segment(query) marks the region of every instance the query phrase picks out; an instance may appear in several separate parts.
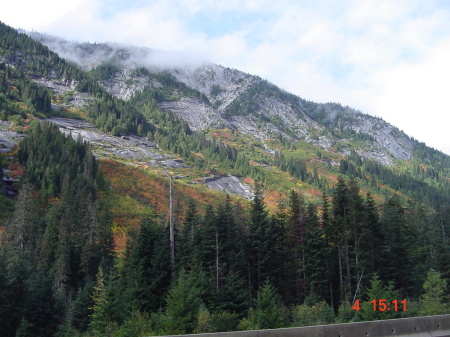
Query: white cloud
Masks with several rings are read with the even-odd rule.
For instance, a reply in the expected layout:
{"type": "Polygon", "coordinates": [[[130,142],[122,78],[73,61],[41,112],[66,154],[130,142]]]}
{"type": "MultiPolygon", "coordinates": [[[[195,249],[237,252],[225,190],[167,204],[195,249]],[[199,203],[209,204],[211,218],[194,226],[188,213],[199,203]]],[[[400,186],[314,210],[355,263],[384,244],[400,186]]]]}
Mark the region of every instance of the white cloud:
{"type": "Polygon", "coordinates": [[[374,75],[372,80],[382,88],[377,98],[378,101],[372,112],[383,116],[389,121],[398,126],[411,135],[436,147],[450,153],[450,147],[448,133],[448,127],[450,123],[450,109],[448,103],[448,88],[450,88],[450,38],[432,49],[429,56],[418,64],[403,64],[391,69],[387,69],[374,75]]]}
{"type": "Polygon", "coordinates": [[[43,30],[50,27],[55,22],[59,20],[68,13],[73,12],[80,9],[88,4],[88,0],[74,0],[68,1],[48,0],[38,1],[28,0],[22,1],[5,1],[2,5],[2,12],[7,14],[0,18],[4,22],[16,28],[21,28],[29,30],[34,29],[41,29],[43,30]]]}
{"type": "Polygon", "coordinates": [[[369,24],[369,26],[373,23],[395,23],[397,20],[402,18],[411,6],[412,1],[402,0],[393,1],[385,0],[381,0],[375,1],[371,0],[355,1],[357,0],[351,2],[351,6],[349,6],[344,17],[345,21],[354,29],[360,29],[364,30],[369,24]]]}

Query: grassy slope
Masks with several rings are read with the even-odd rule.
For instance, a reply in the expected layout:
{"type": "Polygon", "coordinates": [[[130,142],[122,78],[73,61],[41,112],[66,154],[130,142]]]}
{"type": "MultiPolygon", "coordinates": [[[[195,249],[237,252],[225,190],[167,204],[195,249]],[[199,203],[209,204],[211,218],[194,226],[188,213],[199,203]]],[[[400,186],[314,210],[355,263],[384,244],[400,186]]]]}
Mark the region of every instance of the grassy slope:
{"type": "MultiPolygon", "coordinates": [[[[119,252],[123,249],[126,239],[126,233],[131,228],[135,228],[139,223],[143,214],[155,212],[161,216],[161,221],[168,221],[169,207],[169,180],[168,176],[162,176],[140,167],[131,166],[112,160],[101,160],[101,170],[105,177],[109,187],[102,197],[103,201],[108,205],[111,212],[116,248],[119,252]]],[[[174,213],[181,222],[190,199],[196,201],[199,214],[204,214],[207,205],[210,204],[215,207],[224,202],[225,194],[207,188],[207,186],[191,184],[175,179],[173,188],[174,202],[174,213]]]]}

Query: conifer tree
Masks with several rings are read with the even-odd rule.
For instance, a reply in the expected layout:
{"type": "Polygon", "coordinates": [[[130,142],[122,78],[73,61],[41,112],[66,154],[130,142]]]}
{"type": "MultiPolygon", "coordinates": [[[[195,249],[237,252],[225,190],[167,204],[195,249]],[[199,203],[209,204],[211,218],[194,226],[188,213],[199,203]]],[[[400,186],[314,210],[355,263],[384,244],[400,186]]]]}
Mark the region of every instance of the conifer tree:
{"type": "Polygon", "coordinates": [[[395,290],[391,281],[388,286],[384,285],[382,281],[379,279],[378,275],[374,275],[371,280],[369,289],[368,287],[365,301],[361,301],[361,309],[360,313],[363,320],[368,321],[393,318],[400,313],[393,310],[387,310],[387,305],[385,310],[379,310],[384,308],[380,304],[380,300],[384,300],[389,303],[396,299],[400,300],[399,292],[395,290]],[[375,300],[375,304],[371,302],[375,300]]]}
{"type": "Polygon", "coordinates": [[[2,327],[2,334],[6,337],[14,337],[23,317],[24,307],[24,303],[26,288],[25,283],[27,274],[22,265],[20,264],[15,264],[8,267],[7,269],[6,260],[8,256],[8,251],[3,244],[0,253],[0,290],[1,288],[0,297],[1,302],[0,309],[0,327],[2,327]]]}
{"type": "Polygon", "coordinates": [[[179,233],[177,254],[179,257],[179,269],[183,268],[188,269],[192,267],[195,263],[196,253],[197,230],[197,226],[198,218],[195,203],[190,199],[188,206],[183,224],[179,233]]]}
{"type": "Polygon", "coordinates": [[[295,300],[294,296],[296,291],[295,282],[295,272],[291,268],[293,264],[289,262],[292,255],[292,246],[289,244],[294,240],[289,239],[288,224],[288,215],[284,203],[280,201],[277,206],[278,206],[277,212],[270,218],[270,225],[272,229],[273,237],[273,249],[274,255],[272,258],[271,265],[272,273],[271,278],[273,286],[277,289],[281,297],[285,303],[293,303],[295,300]]]}
{"type": "Polygon", "coordinates": [[[140,310],[150,312],[158,310],[164,306],[164,299],[170,284],[171,271],[170,264],[170,259],[168,253],[168,239],[166,231],[162,228],[158,228],[154,221],[153,216],[145,215],[141,221],[139,233],[130,235],[127,245],[127,258],[125,268],[125,289],[124,293],[126,301],[132,310],[140,310]]]}
{"type": "Polygon", "coordinates": [[[217,256],[218,254],[216,244],[216,225],[215,221],[216,217],[213,207],[211,205],[207,205],[204,217],[200,223],[199,226],[196,245],[197,247],[196,255],[197,255],[196,259],[199,265],[203,267],[205,271],[209,272],[211,275],[215,275],[217,256]]]}
{"type": "Polygon", "coordinates": [[[435,257],[432,262],[432,268],[440,272],[443,278],[448,279],[450,278],[450,206],[444,207],[441,205],[437,205],[433,216],[431,222],[434,223],[436,227],[434,227],[436,242],[436,253],[435,257]]]}
{"type": "Polygon", "coordinates": [[[333,219],[332,217],[330,236],[332,239],[334,245],[337,249],[338,267],[339,279],[340,301],[348,300],[351,290],[350,268],[349,251],[349,237],[350,233],[349,222],[349,217],[348,188],[345,181],[342,176],[340,176],[336,185],[335,186],[332,198],[333,210],[332,209],[333,219]]]}
{"type": "Polygon", "coordinates": [[[426,316],[448,314],[450,311],[450,307],[448,302],[447,289],[447,280],[442,278],[440,273],[432,269],[428,271],[427,277],[423,285],[424,292],[421,297],[420,315],[426,316]]]}
{"type": "Polygon", "coordinates": [[[89,326],[90,330],[95,334],[104,335],[110,334],[120,320],[123,309],[121,303],[117,301],[118,296],[117,296],[114,278],[114,274],[105,275],[102,267],[99,267],[96,279],[96,284],[93,289],[91,297],[93,301],[91,320],[89,326]]]}
{"type": "Polygon", "coordinates": [[[363,200],[359,193],[359,186],[357,182],[354,178],[350,178],[348,182],[348,219],[349,230],[348,245],[349,265],[351,285],[350,292],[353,293],[357,290],[357,285],[361,277],[365,272],[365,264],[366,264],[364,251],[367,244],[363,238],[365,224],[364,223],[364,214],[365,212],[363,200]]]}
{"type": "Polygon", "coordinates": [[[330,207],[327,194],[324,191],[322,194],[322,208],[321,227],[323,228],[327,249],[327,254],[328,258],[327,265],[328,274],[327,272],[328,285],[328,289],[330,301],[331,306],[336,309],[339,302],[339,274],[337,266],[338,266],[338,259],[337,255],[338,251],[335,236],[335,232],[333,227],[332,222],[330,211],[330,207]]]}
{"type": "Polygon", "coordinates": [[[365,262],[364,266],[365,274],[369,276],[375,273],[379,273],[382,267],[382,263],[380,251],[383,249],[383,245],[384,239],[378,212],[374,201],[369,191],[366,196],[364,207],[365,209],[363,222],[365,225],[363,229],[361,242],[365,244],[362,246],[367,248],[362,249],[362,257],[365,262]]]}
{"type": "Polygon", "coordinates": [[[27,290],[23,316],[26,321],[29,325],[28,330],[29,335],[38,336],[54,336],[58,328],[59,323],[63,320],[64,314],[62,303],[60,299],[53,290],[53,281],[50,275],[48,275],[44,272],[38,272],[29,278],[27,285],[27,290]]]}
{"type": "Polygon", "coordinates": [[[0,156],[0,191],[3,191],[3,175],[4,177],[3,168],[3,158],[4,157],[0,156]]]}
{"type": "Polygon", "coordinates": [[[205,284],[204,279],[205,277],[202,271],[196,271],[188,272],[181,270],[177,279],[172,285],[167,296],[167,300],[166,315],[164,319],[164,329],[166,334],[171,334],[192,333],[196,327],[197,319],[197,315],[202,304],[202,300],[205,295],[207,285],[205,284]]]}
{"type": "Polygon", "coordinates": [[[290,250],[288,259],[292,262],[289,268],[291,271],[291,279],[293,284],[295,284],[295,302],[300,303],[303,301],[306,295],[305,270],[305,260],[306,262],[305,249],[306,225],[305,223],[306,213],[303,197],[301,194],[291,189],[289,200],[287,235],[288,237],[287,246],[290,250]]]}
{"type": "Polygon", "coordinates": [[[72,283],[71,285],[72,269],[71,260],[72,256],[73,246],[71,239],[71,235],[67,216],[63,216],[60,221],[58,235],[58,242],[55,254],[54,270],[55,276],[55,281],[57,290],[60,295],[66,295],[69,293],[72,283]]]}
{"type": "Polygon", "coordinates": [[[413,243],[412,234],[409,229],[406,222],[405,210],[399,200],[398,196],[395,195],[384,204],[381,219],[385,240],[383,245],[384,249],[382,251],[384,263],[380,275],[381,280],[390,280],[394,281],[395,287],[401,291],[407,294],[411,289],[410,285],[414,276],[410,274],[414,269],[408,251],[408,245],[413,243]]]}
{"type": "Polygon", "coordinates": [[[307,228],[305,239],[305,271],[306,283],[308,291],[308,296],[317,298],[317,302],[321,300],[330,300],[328,288],[329,284],[328,279],[328,272],[327,263],[329,259],[323,228],[321,227],[318,219],[316,207],[312,204],[308,204],[307,212],[305,220],[307,228]]]}
{"type": "Polygon", "coordinates": [[[241,323],[241,326],[248,330],[263,329],[273,329],[283,327],[283,313],[281,300],[279,295],[270,283],[267,280],[261,287],[258,292],[254,307],[249,311],[248,318],[241,323]]]}
{"type": "Polygon", "coordinates": [[[15,206],[15,211],[12,219],[5,231],[6,244],[9,248],[9,260],[14,264],[17,260],[15,259],[25,259],[31,262],[30,259],[34,257],[34,252],[36,248],[38,239],[40,233],[39,228],[39,217],[37,205],[35,198],[33,197],[34,189],[32,185],[28,183],[25,183],[20,190],[19,196],[15,206]]]}
{"type": "Polygon", "coordinates": [[[216,256],[216,280],[217,304],[221,307],[227,310],[242,312],[248,304],[248,288],[245,283],[247,279],[244,246],[234,214],[234,210],[231,203],[231,199],[228,194],[224,203],[217,208],[215,223],[215,234],[216,256]],[[226,302],[226,298],[230,299],[230,306],[226,302]],[[230,298],[236,295],[235,299],[230,298]],[[234,291],[235,295],[231,295],[234,291]]]}
{"type": "Polygon", "coordinates": [[[261,190],[257,187],[255,190],[252,205],[249,225],[248,223],[249,230],[250,252],[249,250],[250,270],[250,281],[253,289],[258,289],[263,283],[266,278],[270,276],[270,271],[267,266],[270,256],[272,239],[269,224],[269,219],[267,210],[263,201],[263,196],[261,190]]]}

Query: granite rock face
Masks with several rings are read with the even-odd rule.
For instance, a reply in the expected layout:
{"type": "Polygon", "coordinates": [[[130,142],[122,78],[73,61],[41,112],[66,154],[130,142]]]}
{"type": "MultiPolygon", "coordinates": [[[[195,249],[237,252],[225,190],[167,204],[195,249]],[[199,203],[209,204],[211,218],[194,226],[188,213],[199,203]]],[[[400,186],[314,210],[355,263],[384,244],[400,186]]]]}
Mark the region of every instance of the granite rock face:
{"type": "MultiPolygon", "coordinates": [[[[302,139],[326,150],[334,147],[337,143],[341,143],[342,147],[341,153],[346,154],[353,148],[360,156],[376,160],[385,165],[392,165],[395,158],[402,160],[410,160],[412,155],[413,140],[393,126],[381,119],[360,113],[348,108],[333,104],[326,104],[321,106],[327,115],[326,123],[315,120],[302,106],[303,102],[299,97],[296,102],[285,100],[283,95],[272,95],[265,92],[255,94],[252,114],[227,114],[227,109],[235,100],[239,100],[251,87],[265,81],[257,77],[238,71],[211,64],[207,64],[196,68],[188,68],[184,69],[174,68],[168,70],[176,79],[206,96],[209,103],[194,97],[183,97],[177,100],[159,102],[158,106],[163,110],[172,111],[187,122],[193,130],[200,131],[212,128],[228,128],[249,135],[266,147],[265,143],[266,139],[281,137],[295,141],[302,139]],[[361,134],[373,137],[374,141],[366,141],[362,147],[348,146],[354,140],[343,138],[337,139],[330,134],[327,126],[333,128],[351,129],[357,134],[361,134]],[[332,124],[334,119],[338,120],[337,125],[332,124]]],[[[114,94],[118,92],[127,92],[131,96],[130,88],[126,89],[125,78],[121,83],[116,75],[113,86],[109,87],[104,83],[106,89],[114,94]]],[[[145,82],[141,77],[137,81],[142,86],[145,82]]],[[[147,85],[161,85],[158,83],[148,81],[147,85]]],[[[134,90],[142,90],[137,85],[134,90]]],[[[275,86],[272,90],[280,92],[275,86]]],[[[266,148],[270,153],[274,149],[266,148]]],[[[126,98],[123,94],[117,96],[126,98]]]]}
{"type": "MultiPolygon", "coordinates": [[[[119,157],[126,160],[132,161],[129,165],[144,165],[166,169],[170,169],[189,168],[189,166],[180,159],[176,159],[160,150],[156,143],[146,138],[132,135],[119,137],[106,134],[100,131],[85,121],[63,118],[52,118],[47,120],[58,125],[60,131],[76,139],[80,137],[93,145],[94,154],[98,157],[102,158],[119,157]]],[[[204,183],[211,188],[216,190],[223,191],[227,193],[239,195],[244,197],[250,199],[252,195],[250,186],[242,182],[240,178],[233,176],[228,176],[224,177],[212,177],[204,179],[204,183]]]]}
{"type": "MultiPolygon", "coordinates": [[[[168,73],[176,80],[207,99],[186,95],[172,88],[178,98],[157,102],[160,109],[173,112],[188,123],[193,130],[200,131],[216,128],[229,128],[250,136],[259,143],[270,153],[275,153],[266,140],[281,137],[292,142],[304,140],[325,150],[336,150],[344,155],[353,150],[363,157],[373,159],[386,165],[392,165],[395,159],[408,160],[412,158],[413,140],[405,134],[385,121],[333,103],[319,104],[308,102],[284,91],[256,76],[200,60],[188,60],[182,55],[157,51],[146,48],[119,45],[110,43],[94,44],[70,42],[54,37],[31,33],[33,38],[37,39],[61,55],[76,63],[83,69],[91,69],[105,62],[113,62],[119,69],[108,79],[99,83],[113,95],[126,100],[146,87],[164,88],[165,84],[158,81],[158,76],[150,76],[163,72],[168,73]],[[351,136],[336,136],[333,130],[352,130],[351,136]],[[145,67],[150,71],[147,75],[132,71],[138,67],[145,67]],[[243,106],[248,110],[243,114],[238,108],[243,106]]],[[[53,92],[61,94],[73,90],[77,83],[54,78],[36,78],[35,81],[50,88],[53,92]]],[[[75,92],[70,96],[69,105],[80,107],[90,103],[91,97],[75,92]]]]}
{"type": "Polygon", "coordinates": [[[24,135],[13,131],[8,128],[11,126],[11,123],[4,121],[0,121],[0,153],[5,153],[9,152],[13,149],[15,145],[17,145],[20,140],[23,139],[24,135]]]}
{"type": "Polygon", "coordinates": [[[64,118],[49,118],[47,121],[57,124],[61,132],[65,133],[75,139],[80,137],[84,140],[89,142],[93,147],[95,155],[99,157],[112,157],[116,156],[124,159],[148,164],[152,166],[164,165],[163,161],[171,158],[171,156],[162,152],[158,147],[156,143],[146,138],[132,135],[119,137],[107,134],[99,130],[86,121],[64,118]]]}
{"type": "Polygon", "coordinates": [[[217,176],[205,178],[205,183],[211,188],[219,191],[223,191],[229,194],[235,194],[243,196],[248,199],[252,199],[253,195],[251,186],[243,182],[241,178],[231,175],[226,176],[217,176]]]}

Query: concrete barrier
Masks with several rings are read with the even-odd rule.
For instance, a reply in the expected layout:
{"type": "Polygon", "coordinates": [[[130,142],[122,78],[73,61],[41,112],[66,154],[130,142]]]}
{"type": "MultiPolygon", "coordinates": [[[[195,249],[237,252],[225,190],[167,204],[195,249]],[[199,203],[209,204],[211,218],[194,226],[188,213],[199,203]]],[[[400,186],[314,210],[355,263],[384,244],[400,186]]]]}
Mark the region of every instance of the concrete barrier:
{"type": "Polygon", "coordinates": [[[212,333],[184,335],[178,335],[178,337],[183,336],[196,337],[194,336],[205,337],[385,337],[389,336],[404,337],[450,337],[450,315],[442,315],[438,316],[431,316],[363,322],[304,327],[263,330],[257,330],[233,332],[212,333]]]}

